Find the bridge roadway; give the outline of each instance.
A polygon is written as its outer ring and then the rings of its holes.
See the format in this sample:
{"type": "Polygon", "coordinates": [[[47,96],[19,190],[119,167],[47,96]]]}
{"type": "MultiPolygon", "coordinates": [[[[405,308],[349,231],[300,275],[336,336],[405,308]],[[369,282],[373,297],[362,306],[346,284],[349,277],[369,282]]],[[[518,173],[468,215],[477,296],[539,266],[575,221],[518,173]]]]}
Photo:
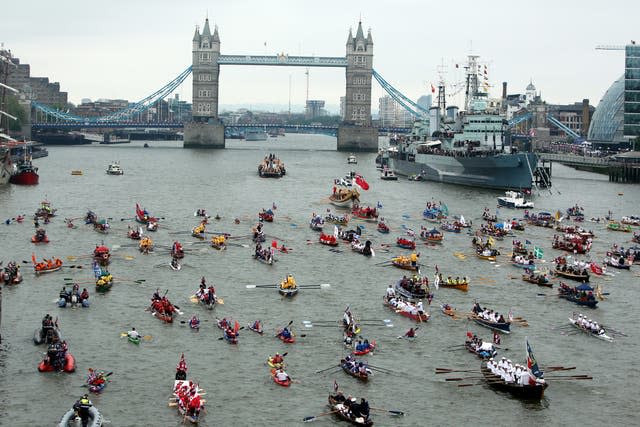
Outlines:
{"type": "MultiPolygon", "coordinates": [[[[147,129],[180,129],[184,127],[184,123],[178,122],[144,123],[138,122],[87,122],[83,123],[31,123],[32,130],[65,130],[67,131],[85,129],[138,129],[142,128],[147,129]]],[[[241,129],[280,129],[300,131],[338,131],[338,125],[302,125],[280,124],[237,124],[235,125],[225,125],[226,128],[241,129]]],[[[379,127],[378,132],[399,133],[408,133],[411,128],[391,127],[379,127]]]]}
{"type": "Polygon", "coordinates": [[[541,153],[537,153],[541,160],[557,162],[569,166],[579,167],[600,168],[606,169],[611,161],[608,157],[599,157],[583,156],[572,154],[541,153]]]}

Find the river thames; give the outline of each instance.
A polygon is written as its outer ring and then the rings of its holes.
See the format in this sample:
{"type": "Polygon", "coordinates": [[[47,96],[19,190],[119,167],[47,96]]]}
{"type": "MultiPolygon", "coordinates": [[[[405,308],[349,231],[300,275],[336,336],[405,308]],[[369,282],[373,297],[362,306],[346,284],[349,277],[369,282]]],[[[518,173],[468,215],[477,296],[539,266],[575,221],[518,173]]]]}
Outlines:
{"type": "MultiPolygon", "coordinates": [[[[469,235],[446,233],[442,246],[419,245],[424,274],[433,279],[435,264],[446,275],[470,277],[469,293],[441,288],[428,308],[432,319],[419,327],[416,341],[396,338],[416,324],[381,305],[386,286],[402,277],[402,270],[375,265],[407,251],[393,247],[404,226],[419,231],[426,201],[443,201],[453,216],[461,214],[478,226],[485,206],[495,213],[498,192],[429,182],[381,181],[374,162],[375,154],[358,154],[358,165],[347,165],[347,153],[335,152],[335,137],[292,134],[265,142],[228,141],[226,150],[183,150],[180,142],[152,142],[144,149],[141,142],[115,146],[49,147],[50,156],[37,160],[41,183],[35,187],[0,186],[0,220],[32,213],[46,197],[59,212],[46,227],[51,243],[37,247],[29,242],[34,230],[31,220],[0,226],[0,261],[18,260],[25,277],[20,285],[3,288],[2,347],[0,354],[0,426],[56,425],[62,415],[87,389],[82,387],[89,367],[114,373],[104,392],[90,398],[112,426],[178,426],[183,419],[168,405],[179,355],[185,352],[190,377],[208,392],[202,426],[300,425],[304,417],[327,413],[327,398],[335,379],[345,393],[367,398],[372,407],[404,411],[403,418],[372,411],[375,424],[388,426],[469,425],[637,425],[639,366],[637,362],[640,315],[638,268],[592,279],[610,295],[587,315],[626,334],[609,343],[573,331],[565,326],[577,306],[556,297],[556,291],[522,282],[521,271],[508,263],[512,237],[497,243],[503,255],[493,264],[474,257],[469,235]],[[468,330],[490,340],[492,332],[465,320],[454,320],[439,312],[441,302],[467,312],[475,300],[502,313],[512,312],[528,320],[529,327],[513,327],[511,335],[503,335],[500,354],[519,364],[525,362],[525,336],[531,344],[539,365],[577,367],[567,374],[590,374],[593,381],[551,381],[541,403],[524,403],[481,384],[463,388],[433,372],[436,367],[478,370],[481,361],[460,347],[468,330]],[[307,227],[312,213],[325,213],[334,179],[354,170],[361,173],[372,187],[361,195],[362,205],[377,205],[393,231],[386,236],[375,231],[375,224],[352,221],[349,226],[364,225],[364,239],[392,245],[389,253],[379,248],[374,258],[365,258],[341,243],[338,253],[316,243],[319,235],[307,227]],[[274,223],[266,223],[267,244],[274,236],[293,250],[279,255],[272,267],[252,260],[253,244],[248,238],[222,252],[196,243],[187,231],[199,223],[193,212],[200,207],[222,219],[212,220],[207,230],[228,232],[235,236],[248,235],[261,209],[277,206],[274,223]],[[302,321],[340,320],[347,305],[359,319],[380,319],[380,323],[363,326],[361,335],[380,344],[367,360],[373,365],[393,370],[395,374],[377,373],[365,384],[338,370],[314,373],[337,364],[345,354],[340,327],[303,327],[302,321]],[[66,277],[81,281],[93,278],[87,258],[67,258],[88,254],[102,241],[113,250],[114,260],[108,269],[116,279],[111,292],[98,296],[91,285],[91,308],[62,310],[54,303],[66,277]],[[33,346],[32,335],[46,313],[58,318],[62,334],[77,362],[76,373],[37,373],[44,347],[33,346]],[[157,250],[148,256],[141,255],[125,235],[137,202],[163,221],[152,237],[157,245],[167,246],[179,239],[188,251],[181,271],[170,270],[168,251],[157,250]],[[164,324],[145,311],[157,287],[185,312],[178,321],[197,313],[203,322],[199,333],[182,323],[164,324]],[[275,283],[291,272],[299,284],[331,284],[328,290],[302,290],[294,299],[283,300],[274,289],[247,289],[246,285],[275,283]],[[214,318],[231,317],[243,325],[260,318],[267,332],[262,336],[243,329],[237,346],[224,342],[214,318]],[[209,312],[189,301],[204,275],[226,302],[209,312]],[[287,372],[297,381],[288,389],[272,382],[265,360],[276,352],[287,352],[287,372]],[[77,219],[78,229],[67,229],[63,218],[83,217],[88,209],[111,219],[111,233],[102,236],[77,219]],[[32,252],[38,259],[56,256],[76,267],[36,278],[30,266],[32,252]],[[256,167],[267,153],[275,153],[288,167],[283,179],[260,179],[256,167]],[[276,330],[292,321],[299,340],[291,346],[273,337],[276,330]],[[135,346],[119,336],[132,327],[153,338],[135,346]],[[105,169],[110,162],[119,161],[125,172],[123,176],[106,176],[105,169]],[[141,284],[119,283],[118,278],[145,279],[141,284]],[[83,176],[70,176],[71,170],[83,170],[83,176]],[[466,254],[465,260],[454,256],[454,251],[466,254]],[[390,319],[394,327],[385,327],[383,319],[390,319]]],[[[535,194],[536,211],[556,212],[577,204],[584,207],[586,217],[604,217],[610,209],[616,217],[639,214],[640,186],[609,183],[606,177],[553,164],[553,188],[535,194]]],[[[607,231],[604,224],[583,223],[596,234],[590,257],[600,263],[613,243],[629,247],[630,234],[607,231]]],[[[562,253],[550,248],[554,230],[529,226],[514,237],[542,248],[547,262],[562,253]]],[[[521,217],[522,211],[500,209],[499,217],[521,217]]],[[[325,415],[312,423],[327,426],[340,422],[325,415]]]]}

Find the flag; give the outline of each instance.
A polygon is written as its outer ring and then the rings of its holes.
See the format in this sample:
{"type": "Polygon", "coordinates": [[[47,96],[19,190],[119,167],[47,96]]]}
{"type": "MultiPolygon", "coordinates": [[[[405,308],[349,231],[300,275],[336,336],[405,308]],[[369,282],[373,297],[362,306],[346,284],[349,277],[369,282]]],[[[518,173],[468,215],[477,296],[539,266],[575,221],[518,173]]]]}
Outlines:
{"type": "Polygon", "coordinates": [[[102,274],[102,271],[97,262],[94,262],[93,264],[93,268],[94,274],[96,279],[100,278],[102,274]]]}
{"type": "Polygon", "coordinates": [[[35,255],[36,254],[32,253],[32,257],[31,258],[34,265],[36,265],[37,264],[35,255]]]}
{"type": "Polygon", "coordinates": [[[450,215],[449,214],[449,211],[447,205],[445,204],[444,203],[441,207],[441,212],[446,216],[450,215]]]}
{"type": "Polygon", "coordinates": [[[434,85],[432,83],[431,85],[431,89],[432,93],[435,93],[436,89],[434,85]]]}
{"type": "Polygon", "coordinates": [[[532,244],[532,242],[528,240],[525,240],[525,244],[532,244]]]}
{"type": "Polygon", "coordinates": [[[336,380],[334,378],[333,388],[334,392],[337,392],[339,387],[338,388],[338,384],[336,380]]]}
{"type": "Polygon", "coordinates": [[[437,291],[439,288],[439,281],[440,283],[439,275],[436,273],[434,276],[434,285],[437,291]]]}
{"type": "Polygon", "coordinates": [[[500,345],[501,342],[501,338],[499,333],[494,331],[493,338],[493,343],[496,345],[500,345]]]}
{"type": "Polygon", "coordinates": [[[513,314],[512,309],[510,309],[508,315],[509,320],[510,322],[513,321],[513,314]]]}
{"type": "Polygon", "coordinates": [[[543,251],[542,249],[538,247],[534,247],[534,255],[537,259],[541,259],[543,256],[543,251]]]}
{"type": "Polygon", "coordinates": [[[272,240],[271,245],[272,248],[277,248],[278,246],[277,242],[276,240],[272,240]]]}
{"type": "Polygon", "coordinates": [[[369,185],[363,177],[359,175],[356,175],[355,178],[355,183],[361,188],[366,191],[367,190],[369,189],[369,185]]]}
{"type": "Polygon", "coordinates": [[[378,201],[376,205],[378,209],[382,209],[383,207],[382,203],[379,201],[378,201]]]}
{"type": "Polygon", "coordinates": [[[493,246],[495,242],[495,241],[492,236],[489,236],[487,242],[489,246],[493,246]]]}
{"type": "Polygon", "coordinates": [[[236,320],[234,325],[234,329],[233,330],[235,334],[237,334],[240,328],[240,325],[238,321],[236,320]]]}
{"type": "Polygon", "coordinates": [[[536,360],[534,356],[531,348],[528,342],[528,337],[524,340],[526,341],[527,359],[527,364],[528,368],[531,372],[536,378],[543,378],[543,372],[539,368],[536,360]]]}
{"type": "Polygon", "coordinates": [[[276,204],[274,203],[276,202],[273,202],[272,207],[273,210],[276,210],[277,208],[276,204]]]}

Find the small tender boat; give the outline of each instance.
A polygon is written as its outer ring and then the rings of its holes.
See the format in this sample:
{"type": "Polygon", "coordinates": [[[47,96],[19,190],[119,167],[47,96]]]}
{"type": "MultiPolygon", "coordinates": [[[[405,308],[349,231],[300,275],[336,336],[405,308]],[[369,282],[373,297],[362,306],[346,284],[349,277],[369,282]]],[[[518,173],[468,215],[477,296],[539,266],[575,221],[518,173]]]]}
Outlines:
{"type": "Polygon", "coordinates": [[[110,175],[122,175],[125,173],[124,172],[119,163],[120,162],[114,162],[110,164],[109,164],[106,170],[106,173],[110,175]]]}
{"type": "Polygon", "coordinates": [[[357,164],[357,159],[355,155],[352,154],[347,157],[347,163],[350,164],[357,164]]]}
{"type": "MultiPolygon", "coordinates": [[[[63,415],[57,427],[70,427],[79,425],[83,425],[79,421],[80,419],[77,415],[75,409],[71,408],[63,415]]],[[[96,407],[92,405],[88,410],[89,414],[89,422],[86,427],[101,427],[104,421],[102,416],[96,407]]]]}
{"type": "Polygon", "coordinates": [[[506,191],[505,195],[497,198],[499,205],[511,208],[522,209],[529,209],[534,208],[534,203],[530,201],[526,201],[523,193],[514,191],[506,191]]]}
{"type": "Polygon", "coordinates": [[[395,175],[394,171],[389,169],[384,168],[381,174],[381,179],[384,180],[393,181],[397,181],[398,179],[397,175],[395,175]]]}

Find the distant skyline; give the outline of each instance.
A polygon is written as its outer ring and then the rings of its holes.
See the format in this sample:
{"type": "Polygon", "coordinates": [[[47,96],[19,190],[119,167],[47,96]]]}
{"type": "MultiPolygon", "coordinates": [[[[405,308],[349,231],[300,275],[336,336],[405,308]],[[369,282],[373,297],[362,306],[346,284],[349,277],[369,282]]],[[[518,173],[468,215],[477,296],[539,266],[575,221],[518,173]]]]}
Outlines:
{"type": "MultiPolygon", "coordinates": [[[[191,63],[191,41],[196,25],[203,26],[207,13],[211,24],[219,27],[222,54],[270,54],[343,56],[349,27],[355,30],[360,16],[365,30],[371,28],[374,44],[374,68],[390,83],[411,99],[430,93],[431,84],[438,84],[440,66],[445,65],[448,71],[444,76],[448,84],[460,82],[463,77],[462,65],[469,53],[477,54],[488,68],[491,96],[500,96],[502,81],[508,81],[508,93],[523,93],[530,79],[548,103],[574,103],[588,97],[592,105],[597,105],[605,91],[624,71],[624,51],[595,51],[598,44],[622,45],[640,37],[636,22],[640,12],[640,3],[617,0],[605,2],[587,0],[554,2],[548,0],[526,3],[499,0],[482,3],[471,1],[444,2],[401,0],[392,3],[380,0],[342,2],[330,0],[321,3],[289,0],[233,0],[176,2],[165,0],[113,1],[96,4],[69,0],[62,2],[26,2],[3,8],[1,43],[24,63],[30,64],[32,76],[45,77],[60,83],[61,90],[68,92],[70,101],[77,104],[83,98],[99,98],[139,100],[157,90],[175,77],[191,63]]],[[[221,66],[220,105],[288,105],[291,86],[291,105],[304,105],[306,93],[305,68],[221,66]]],[[[333,112],[345,90],[344,69],[311,68],[309,80],[309,98],[325,100],[333,112]]],[[[177,91],[182,99],[191,100],[191,81],[189,77],[177,91]]],[[[372,110],[378,110],[378,98],[386,94],[375,81],[372,96],[372,110]]],[[[448,101],[461,105],[460,94],[448,101]]]]}

